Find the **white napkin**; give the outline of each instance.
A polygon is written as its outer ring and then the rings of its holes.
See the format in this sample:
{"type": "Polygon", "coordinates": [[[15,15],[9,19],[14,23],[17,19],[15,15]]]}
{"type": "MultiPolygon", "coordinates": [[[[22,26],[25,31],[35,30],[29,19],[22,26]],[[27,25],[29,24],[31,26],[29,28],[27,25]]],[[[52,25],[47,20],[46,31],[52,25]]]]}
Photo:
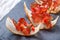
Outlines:
{"type": "Polygon", "coordinates": [[[4,16],[8,14],[14,7],[15,5],[21,1],[22,0],[0,0],[0,20],[2,20],[4,16]]]}

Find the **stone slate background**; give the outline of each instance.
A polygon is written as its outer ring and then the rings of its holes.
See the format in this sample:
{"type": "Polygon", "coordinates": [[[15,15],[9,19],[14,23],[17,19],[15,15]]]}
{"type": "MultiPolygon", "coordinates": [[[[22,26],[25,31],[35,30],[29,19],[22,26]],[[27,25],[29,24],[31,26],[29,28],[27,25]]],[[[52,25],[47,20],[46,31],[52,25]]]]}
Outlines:
{"type": "MultiPolygon", "coordinates": [[[[10,18],[14,18],[17,22],[18,20],[18,19],[22,17],[26,19],[27,21],[28,22],[29,22],[25,14],[23,6],[24,1],[25,1],[28,7],[31,6],[29,4],[33,1],[35,0],[23,0],[21,2],[16,5],[13,9],[13,10],[10,11],[9,14],[8,14],[4,17],[2,21],[0,21],[0,40],[60,40],[60,17],[59,19],[57,23],[53,29],[49,31],[43,30],[39,31],[36,35],[28,37],[27,37],[16,35],[12,33],[7,29],[5,23],[6,23],[6,19],[9,15],[10,18]]],[[[55,15],[52,15],[55,19],[57,15],[59,15],[60,16],[60,14],[55,15]]]]}

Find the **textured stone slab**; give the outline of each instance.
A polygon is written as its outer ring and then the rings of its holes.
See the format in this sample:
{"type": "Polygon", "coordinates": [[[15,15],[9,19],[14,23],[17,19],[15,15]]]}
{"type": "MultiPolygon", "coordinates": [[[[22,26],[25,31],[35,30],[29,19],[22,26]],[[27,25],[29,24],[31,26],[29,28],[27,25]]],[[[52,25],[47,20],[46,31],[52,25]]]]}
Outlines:
{"type": "MultiPolygon", "coordinates": [[[[8,15],[7,14],[1,22],[0,20],[0,40],[60,40],[60,17],[59,19],[57,23],[53,29],[49,31],[43,30],[39,32],[34,36],[27,37],[16,35],[15,35],[9,31],[6,27],[5,23],[6,19],[8,16],[15,19],[17,21],[19,18],[24,17],[28,22],[28,19],[26,17],[23,6],[23,2],[25,1],[26,2],[28,7],[29,7],[29,4],[33,1],[31,0],[22,0],[19,4],[18,3],[12,11],[11,9],[11,11],[8,15]]],[[[58,15],[53,16],[55,15],[52,16],[56,17],[58,15]]],[[[58,14],[59,16],[60,16],[60,14],[58,14]]]]}

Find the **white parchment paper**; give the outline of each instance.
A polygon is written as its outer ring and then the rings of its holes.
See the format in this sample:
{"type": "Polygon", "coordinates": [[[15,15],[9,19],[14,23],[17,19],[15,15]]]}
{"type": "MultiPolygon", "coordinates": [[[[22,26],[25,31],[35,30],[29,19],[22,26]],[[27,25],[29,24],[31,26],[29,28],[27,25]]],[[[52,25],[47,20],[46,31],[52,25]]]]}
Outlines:
{"type": "Polygon", "coordinates": [[[0,0],[0,20],[2,20],[4,16],[8,14],[14,7],[15,5],[21,1],[22,0],[0,0]]]}

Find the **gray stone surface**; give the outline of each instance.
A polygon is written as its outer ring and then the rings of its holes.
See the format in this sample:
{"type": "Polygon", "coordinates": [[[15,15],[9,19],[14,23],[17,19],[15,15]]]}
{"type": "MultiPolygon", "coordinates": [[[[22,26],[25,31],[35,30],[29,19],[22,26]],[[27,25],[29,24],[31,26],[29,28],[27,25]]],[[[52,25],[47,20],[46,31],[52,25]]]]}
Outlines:
{"type": "MultiPolygon", "coordinates": [[[[59,19],[57,23],[53,29],[49,31],[43,30],[42,30],[39,32],[34,36],[27,37],[16,35],[12,33],[7,29],[5,23],[6,23],[6,19],[9,15],[10,18],[13,18],[17,21],[19,18],[24,17],[28,22],[28,20],[25,14],[23,6],[23,2],[25,1],[26,2],[28,7],[29,7],[29,4],[33,1],[31,0],[23,0],[14,7],[16,8],[12,8],[14,9],[10,11],[9,14],[8,14],[4,17],[2,21],[0,21],[0,40],[60,40],[60,17],[59,19]]],[[[59,14],[55,15],[52,16],[56,17],[58,15],[60,16],[60,14],[59,14]]]]}

